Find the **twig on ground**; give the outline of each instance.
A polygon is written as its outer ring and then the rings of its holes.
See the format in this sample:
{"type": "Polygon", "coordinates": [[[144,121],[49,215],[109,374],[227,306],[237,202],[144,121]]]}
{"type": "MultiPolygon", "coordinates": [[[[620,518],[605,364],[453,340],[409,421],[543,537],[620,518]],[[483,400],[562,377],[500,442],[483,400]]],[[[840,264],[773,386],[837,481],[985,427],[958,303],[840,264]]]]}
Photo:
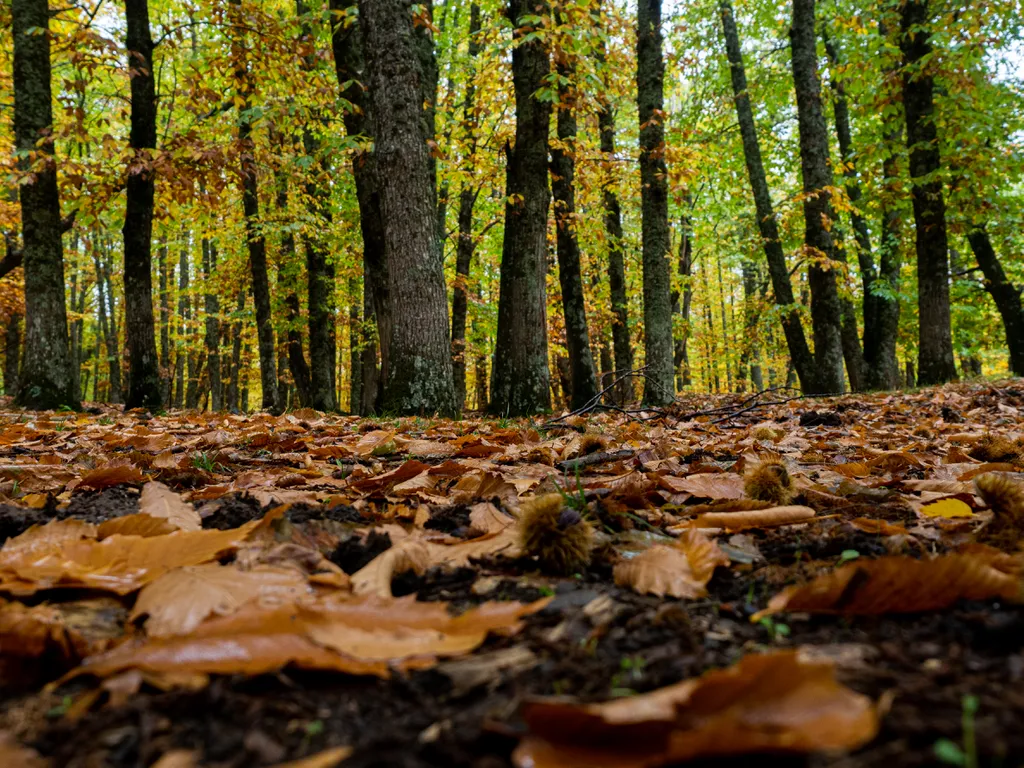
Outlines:
{"type": "Polygon", "coordinates": [[[631,458],[635,455],[635,451],[628,449],[615,451],[591,453],[580,457],[559,462],[555,466],[564,471],[570,471],[581,468],[598,464],[631,458]]]}

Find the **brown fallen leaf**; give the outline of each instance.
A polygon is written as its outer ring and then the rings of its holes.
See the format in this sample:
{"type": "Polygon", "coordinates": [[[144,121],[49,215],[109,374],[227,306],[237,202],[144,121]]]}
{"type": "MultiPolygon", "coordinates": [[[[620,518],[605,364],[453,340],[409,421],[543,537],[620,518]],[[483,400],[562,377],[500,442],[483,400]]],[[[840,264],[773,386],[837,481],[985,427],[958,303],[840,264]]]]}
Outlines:
{"type": "Polygon", "coordinates": [[[628,587],[639,593],[690,599],[707,596],[706,586],[717,566],[728,566],[729,559],[714,542],[695,530],[685,531],[679,541],[670,546],[656,545],[635,557],[618,564],[614,570],[615,584],[628,587]]]}
{"type": "Polygon", "coordinates": [[[806,521],[814,517],[816,513],[814,509],[804,506],[783,506],[765,509],[740,512],[706,513],[697,517],[693,524],[699,528],[724,528],[728,530],[741,530],[749,528],[764,528],[784,525],[806,521]]]}
{"type": "Polygon", "coordinates": [[[499,510],[495,505],[489,502],[483,502],[470,506],[470,524],[476,530],[485,533],[497,533],[515,523],[515,519],[499,510]]]}
{"type": "Polygon", "coordinates": [[[905,535],[909,532],[903,525],[893,524],[887,521],[879,519],[863,518],[856,518],[849,521],[850,525],[858,530],[867,533],[886,535],[905,535]]]}
{"type": "Polygon", "coordinates": [[[145,476],[138,468],[130,464],[115,464],[95,469],[86,473],[76,487],[80,490],[100,490],[117,485],[128,484],[139,484],[145,482],[145,476]]]}
{"type": "Polygon", "coordinates": [[[583,705],[543,699],[524,705],[523,716],[531,732],[514,751],[513,762],[520,768],[650,768],[697,758],[775,751],[797,753],[834,749],[853,749],[870,741],[877,734],[878,718],[871,700],[837,683],[832,664],[802,660],[794,650],[769,654],[745,656],[738,664],[646,694],[595,704],[583,705]]]}
{"type": "Polygon", "coordinates": [[[741,499],[744,495],[744,481],[740,475],[733,473],[700,473],[681,478],[667,476],[660,479],[663,485],[667,484],[672,491],[679,493],[689,493],[696,497],[716,500],[721,499],[741,499]]]}
{"type": "Polygon", "coordinates": [[[421,576],[430,565],[430,550],[426,542],[418,538],[411,537],[394,545],[376,557],[369,563],[351,576],[352,592],[357,595],[371,595],[381,598],[388,598],[392,597],[391,582],[394,577],[404,572],[411,570],[421,576]]]}
{"type": "Polygon", "coordinates": [[[354,751],[352,747],[345,746],[331,748],[305,758],[278,764],[271,768],[333,768],[346,760],[354,751]]]}
{"type": "Polygon", "coordinates": [[[187,634],[211,616],[229,615],[250,601],[259,601],[264,604],[279,602],[292,602],[313,591],[304,577],[297,569],[258,567],[251,570],[241,570],[235,566],[210,563],[202,565],[179,568],[169,572],[144,587],[140,592],[130,618],[134,621],[146,615],[145,630],[150,637],[160,637],[187,634]]]}
{"type": "Polygon", "coordinates": [[[952,554],[925,560],[902,556],[883,557],[875,560],[858,560],[819,577],[807,584],[789,587],[772,598],[766,608],[750,617],[752,621],[783,611],[793,612],[873,615],[930,611],[949,607],[960,599],[981,600],[1000,598],[1016,601],[1024,598],[1019,574],[1006,571],[996,556],[1010,557],[996,551],[994,555],[986,553],[952,554]]]}
{"type": "Polygon", "coordinates": [[[143,487],[139,501],[140,512],[158,518],[168,519],[177,529],[187,531],[196,531],[201,529],[201,519],[197,511],[177,494],[161,482],[151,481],[143,487]]]}
{"type": "Polygon", "coordinates": [[[199,752],[194,750],[180,749],[165,752],[150,768],[197,768],[199,765],[199,752]]]}
{"type": "Polygon", "coordinates": [[[97,538],[102,540],[115,535],[148,537],[166,535],[179,530],[169,519],[154,517],[147,514],[139,513],[110,519],[100,524],[97,529],[97,538]]]}
{"type": "Polygon", "coordinates": [[[251,601],[231,615],[211,619],[197,626],[191,634],[164,638],[136,638],[86,660],[65,678],[70,679],[87,673],[103,678],[134,668],[146,673],[261,674],[292,665],[308,669],[331,670],[350,674],[388,677],[393,669],[402,671],[432,667],[440,657],[458,656],[479,647],[490,632],[509,632],[518,629],[520,618],[543,608],[550,599],[525,604],[510,602],[486,603],[453,618],[444,604],[416,602],[415,596],[398,599],[360,598],[352,600],[320,598],[268,607],[251,601]]]}
{"type": "Polygon", "coordinates": [[[4,731],[0,731],[0,764],[6,768],[45,768],[52,763],[48,760],[42,757],[34,750],[18,743],[12,735],[4,731]]]}
{"type": "Polygon", "coordinates": [[[177,531],[166,535],[149,537],[114,535],[100,541],[84,538],[68,539],[76,532],[74,527],[61,528],[66,533],[30,540],[27,546],[19,546],[18,540],[32,533],[32,529],[6,544],[0,551],[0,588],[13,594],[26,595],[52,588],[88,588],[128,595],[175,568],[208,562],[237,548],[258,525],[260,521],[252,521],[237,529],[221,530],[177,531]]]}

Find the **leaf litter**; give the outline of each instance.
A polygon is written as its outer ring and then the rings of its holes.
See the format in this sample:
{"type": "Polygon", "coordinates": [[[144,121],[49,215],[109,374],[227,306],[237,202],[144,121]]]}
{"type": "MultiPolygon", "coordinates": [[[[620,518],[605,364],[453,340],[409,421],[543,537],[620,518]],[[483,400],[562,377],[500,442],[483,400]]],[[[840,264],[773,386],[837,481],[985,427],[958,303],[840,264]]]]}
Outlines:
{"type": "Polygon", "coordinates": [[[1024,716],[1020,530],[1024,522],[1024,390],[1011,383],[959,385],[917,392],[788,402],[749,410],[749,398],[695,397],[646,422],[608,413],[551,423],[361,419],[304,412],[275,417],[178,413],[152,418],[138,412],[72,416],[1,414],[0,512],[0,754],[5,765],[394,765],[647,766],[699,759],[786,753],[793,765],[872,765],[927,765],[936,741],[961,739],[965,696],[979,701],[976,743],[984,761],[1020,762],[1024,743],[1015,724],[1024,716]]]}

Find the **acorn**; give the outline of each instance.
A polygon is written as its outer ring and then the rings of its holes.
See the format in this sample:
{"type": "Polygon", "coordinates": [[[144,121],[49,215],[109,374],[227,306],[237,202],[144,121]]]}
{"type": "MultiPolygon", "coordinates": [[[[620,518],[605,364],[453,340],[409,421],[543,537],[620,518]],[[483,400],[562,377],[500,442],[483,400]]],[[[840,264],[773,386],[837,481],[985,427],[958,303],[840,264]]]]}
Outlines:
{"type": "Polygon", "coordinates": [[[523,503],[520,512],[520,525],[521,547],[526,554],[536,558],[542,570],[553,575],[569,575],[582,571],[590,564],[594,538],[593,528],[577,509],[567,506],[563,495],[555,493],[538,496],[523,503]]]}
{"type": "Polygon", "coordinates": [[[977,492],[994,513],[993,519],[984,532],[984,538],[1002,543],[1015,543],[1024,527],[1024,485],[1004,474],[986,473],[975,478],[974,483],[977,492]]]}
{"type": "Polygon", "coordinates": [[[794,495],[792,480],[780,457],[774,455],[763,458],[761,462],[749,468],[744,477],[744,489],[747,496],[752,499],[769,502],[779,506],[785,506],[791,501],[794,495]]]}

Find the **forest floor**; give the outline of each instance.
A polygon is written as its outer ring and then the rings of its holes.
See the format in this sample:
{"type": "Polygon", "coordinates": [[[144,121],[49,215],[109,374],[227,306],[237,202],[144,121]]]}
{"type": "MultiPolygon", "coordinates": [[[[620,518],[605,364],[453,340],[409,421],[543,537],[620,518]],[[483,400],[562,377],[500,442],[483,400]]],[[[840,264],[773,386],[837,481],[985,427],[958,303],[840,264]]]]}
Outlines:
{"type": "Polygon", "coordinates": [[[0,572],[0,766],[300,766],[630,767],[691,764],[801,766],[1024,765],[1024,630],[1018,524],[1024,521],[1024,381],[824,399],[689,397],[663,412],[595,413],[553,421],[365,419],[298,412],[279,417],[175,413],[159,417],[107,408],[84,414],[0,411],[0,572]]]}

